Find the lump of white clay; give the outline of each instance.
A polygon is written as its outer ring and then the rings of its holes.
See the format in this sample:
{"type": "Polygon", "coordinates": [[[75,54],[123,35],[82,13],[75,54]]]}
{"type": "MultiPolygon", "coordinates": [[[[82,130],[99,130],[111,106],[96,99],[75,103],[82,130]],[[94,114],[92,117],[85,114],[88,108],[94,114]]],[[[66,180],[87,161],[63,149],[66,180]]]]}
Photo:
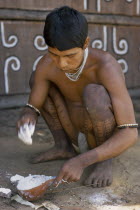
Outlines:
{"type": "Polygon", "coordinates": [[[36,187],[51,179],[53,179],[56,177],[41,175],[30,175],[22,179],[18,182],[17,189],[20,190],[28,190],[36,187]]]}
{"type": "Polygon", "coordinates": [[[10,180],[12,184],[17,184],[18,182],[19,181],[25,177],[17,174],[16,175],[11,177],[10,180]]]}
{"type": "Polygon", "coordinates": [[[1,197],[10,198],[12,193],[10,189],[6,188],[0,188],[0,195],[1,197]]]}
{"type": "Polygon", "coordinates": [[[42,207],[44,207],[48,210],[60,210],[60,208],[51,202],[50,201],[46,201],[39,205],[36,205],[28,201],[23,200],[19,195],[16,195],[12,197],[11,200],[14,200],[21,204],[28,206],[30,206],[32,208],[36,210],[42,207]]]}
{"type": "Polygon", "coordinates": [[[35,128],[35,124],[31,124],[25,123],[24,125],[20,127],[18,134],[18,138],[23,142],[28,145],[32,145],[32,136],[34,132],[35,128]]]}
{"type": "Polygon", "coordinates": [[[32,208],[36,209],[36,205],[35,205],[32,203],[28,201],[23,200],[19,195],[16,195],[12,197],[11,200],[14,200],[21,204],[28,206],[30,206],[32,208]]]}

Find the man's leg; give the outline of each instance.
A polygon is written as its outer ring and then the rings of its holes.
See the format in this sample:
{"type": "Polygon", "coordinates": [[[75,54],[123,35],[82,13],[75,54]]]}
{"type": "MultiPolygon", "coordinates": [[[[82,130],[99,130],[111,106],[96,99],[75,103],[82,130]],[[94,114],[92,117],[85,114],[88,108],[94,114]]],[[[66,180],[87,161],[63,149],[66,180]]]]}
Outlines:
{"type": "MultiPolygon", "coordinates": [[[[36,163],[43,162],[56,159],[61,159],[70,158],[76,155],[76,154],[71,144],[71,142],[70,138],[74,140],[76,137],[75,131],[73,131],[73,128],[71,123],[68,117],[63,99],[61,95],[54,85],[52,85],[49,91],[49,94],[43,107],[42,108],[41,113],[47,124],[54,138],[55,144],[55,146],[51,149],[46,152],[40,154],[32,159],[32,163],[36,163]],[[64,128],[66,129],[67,133],[65,132],[64,128]],[[66,134],[70,134],[70,137],[66,134]],[[59,121],[61,120],[62,122],[59,121]]],[[[30,81],[30,87],[32,88],[34,74],[32,74],[30,81]]]]}
{"type": "MultiPolygon", "coordinates": [[[[110,98],[106,90],[103,86],[99,85],[91,84],[84,89],[84,93],[83,97],[85,106],[91,120],[93,127],[93,132],[87,132],[87,135],[86,133],[88,143],[91,149],[95,148],[95,145],[99,146],[102,144],[114,133],[116,125],[115,119],[113,113],[111,102],[110,98]]],[[[112,160],[111,159],[98,163],[96,163],[93,171],[85,182],[86,185],[93,185],[93,187],[104,187],[111,184],[112,182],[112,160]]]]}

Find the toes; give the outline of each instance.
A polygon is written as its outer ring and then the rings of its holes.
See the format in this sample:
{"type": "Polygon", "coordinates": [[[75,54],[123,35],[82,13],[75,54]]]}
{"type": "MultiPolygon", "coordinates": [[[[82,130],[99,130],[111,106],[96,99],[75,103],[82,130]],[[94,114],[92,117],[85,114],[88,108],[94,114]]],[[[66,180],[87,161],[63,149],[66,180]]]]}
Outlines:
{"type": "Polygon", "coordinates": [[[98,188],[102,187],[102,180],[98,180],[97,185],[98,188]]]}
{"type": "Polygon", "coordinates": [[[106,187],[107,185],[107,180],[105,178],[102,182],[102,187],[106,187]]]}
{"type": "Polygon", "coordinates": [[[99,188],[103,187],[110,186],[112,182],[112,180],[107,179],[109,180],[105,179],[94,179],[92,183],[92,186],[95,188],[99,188]]]}
{"type": "Polygon", "coordinates": [[[88,185],[94,187],[92,188],[97,188],[109,186],[112,184],[112,180],[110,179],[98,179],[92,176],[90,176],[84,183],[84,185],[88,185]]]}
{"type": "Polygon", "coordinates": [[[92,181],[92,186],[93,188],[97,188],[98,186],[99,180],[94,178],[92,181]]]}
{"type": "Polygon", "coordinates": [[[102,187],[110,186],[112,184],[112,180],[110,179],[104,179],[102,182],[102,187]]]}
{"type": "Polygon", "coordinates": [[[98,188],[102,187],[102,179],[94,179],[92,183],[92,187],[94,188],[98,188]]]}
{"type": "Polygon", "coordinates": [[[93,175],[91,175],[85,180],[84,185],[92,185],[93,179],[93,175]]]}
{"type": "MultiPolygon", "coordinates": [[[[88,185],[93,187],[94,188],[102,187],[102,181],[103,183],[102,179],[98,179],[96,178],[92,175],[93,176],[89,176],[89,177],[84,183],[84,185],[88,185]]],[[[106,187],[106,184],[105,185],[106,187]]]]}
{"type": "Polygon", "coordinates": [[[112,180],[110,179],[108,179],[107,182],[107,186],[110,186],[112,184],[112,180]]]}

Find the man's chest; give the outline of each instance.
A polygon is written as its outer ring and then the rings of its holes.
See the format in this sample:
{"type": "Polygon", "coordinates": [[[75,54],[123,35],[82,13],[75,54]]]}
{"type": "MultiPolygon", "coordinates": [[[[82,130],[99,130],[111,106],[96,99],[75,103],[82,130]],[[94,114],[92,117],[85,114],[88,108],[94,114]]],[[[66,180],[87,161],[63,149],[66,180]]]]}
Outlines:
{"type": "Polygon", "coordinates": [[[58,78],[58,77],[56,78],[51,80],[51,82],[55,84],[56,87],[65,98],[73,102],[76,102],[81,101],[84,88],[84,87],[89,83],[85,81],[80,79],[77,81],[73,81],[69,80],[66,76],[64,77],[58,78]]]}
{"type": "Polygon", "coordinates": [[[88,84],[93,83],[97,83],[96,80],[96,76],[95,78],[94,74],[82,74],[77,81],[73,81],[68,78],[65,74],[64,72],[59,72],[61,73],[56,72],[56,73],[51,75],[50,77],[50,81],[56,85],[56,86],[64,97],[69,100],[74,102],[78,102],[82,100],[82,96],[83,96],[84,89],[88,84]]]}

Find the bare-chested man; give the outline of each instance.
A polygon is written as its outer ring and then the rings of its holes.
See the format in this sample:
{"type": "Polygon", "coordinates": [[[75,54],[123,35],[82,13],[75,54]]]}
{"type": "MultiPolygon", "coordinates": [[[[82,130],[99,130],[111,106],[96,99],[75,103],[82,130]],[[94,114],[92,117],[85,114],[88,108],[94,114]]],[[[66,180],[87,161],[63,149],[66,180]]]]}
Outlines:
{"type": "Polygon", "coordinates": [[[37,163],[57,159],[65,159],[69,158],[62,167],[56,179],[56,183],[63,179],[64,180],[70,182],[79,180],[85,168],[94,164],[94,170],[85,181],[86,184],[93,185],[93,187],[104,187],[112,184],[112,158],[119,155],[135,143],[137,138],[137,131],[133,107],[125,83],[124,75],[120,66],[114,58],[108,53],[101,50],[88,48],[89,42],[87,21],[83,15],[77,11],[71,8],[65,6],[54,10],[47,16],[44,29],[44,38],[48,47],[48,52],[43,57],[38,64],[35,72],[31,77],[30,81],[31,91],[28,103],[30,104],[25,107],[17,124],[18,129],[26,123],[33,124],[37,123],[38,113],[40,111],[51,131],[54,138],[55,144],[54,148],[34,158],[33,162],[37,163]],[[89,150],[83,153],[79,154],[77,150],[78,146],[78,136],[80,132],[85,134],[89,150]]]}

